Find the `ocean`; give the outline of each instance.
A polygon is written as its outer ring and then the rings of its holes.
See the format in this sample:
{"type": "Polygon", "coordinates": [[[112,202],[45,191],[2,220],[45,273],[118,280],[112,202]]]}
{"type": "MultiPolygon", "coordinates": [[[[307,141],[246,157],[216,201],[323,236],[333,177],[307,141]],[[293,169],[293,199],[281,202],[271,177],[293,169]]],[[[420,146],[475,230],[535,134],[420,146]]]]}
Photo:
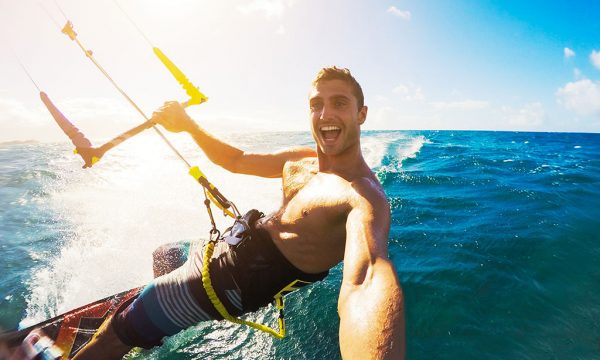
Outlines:
{"type": "MultiPolygon", "coordinates": [[[[388,252],[397,269],[404,292],[406,307],[407,354],[409,359],[600,359],[600,134],[455,131],[365,131],[361,140],[365,158],[383,185],[393,212],[388,252]]],[[[0,143],[0,328],[9,329],[26,326],[97,299],[147,282],[152,278],[151,253],[159,245],[173,241],[206,238],[209,225],[200,188],[187,174],[186,169],[150,131],[110,151],[94,168],[83,170],[69,143],[0,143]]],[[[287,337],[282,341],[244,327],[224,322],[201,323],[166,340],[163,347],[131,355],[135,359],[339,359],[337,302],[342,265],[336,266],[325,281],[286,296],[287,337]]],[[[281,200],[281,185],[278,180],[231,174],[211,164],[187,137],[173,135],[176,144],[241,211],[256,207],[265,212],[274,211],[281,200]]],[[[249,151],[270,151],[294,144],[313,146],[309,132],[227,135],[224,139],[249,151]]],[[[246,318],[275,325],[276,312],[271,306],[246,318]]],[[[218,225],[225,228],[229,221],[218,214],[218,225]]]]}

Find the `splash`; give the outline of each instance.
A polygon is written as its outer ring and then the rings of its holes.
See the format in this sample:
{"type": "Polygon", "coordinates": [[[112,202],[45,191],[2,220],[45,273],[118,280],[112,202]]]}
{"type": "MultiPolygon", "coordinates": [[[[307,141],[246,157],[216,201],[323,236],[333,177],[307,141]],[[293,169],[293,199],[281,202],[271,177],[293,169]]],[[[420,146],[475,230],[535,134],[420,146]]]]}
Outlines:
{"type": "Polygon", "coordinates": [[[361,149],[365,160],[371,169],[375,169],[381,167],[384,159],[388,154],[391,146],[395,143],[407,139],[406,135],[394,132],[395,133],[376,133],[372,135],[366,135],[361,140],[361,149]]]}
{"type": "Polygon", "coordinates": [[[425,144],[431,144],[431,141],[422,135],[418,135],[418,136],[406,138],[399,141],[394,144],[395,152],[395,156],[391,155],[387,158],[387,162],[382,165],[376,172],[378,176],[389,173],[397,173],[401,171],[405,161],[409,159],[415,159],[425,144]]]}
{"type": "Polygon", "coordinates": [[[425,144],[431,144],[431,141],[420,134],[418,137],[412,138],[406,147],[402,146],[397,149],[398,161],[399,166],[401,167],[404,160],[416,158],[417,155],[425,144]]]}
{"type": "MultiPolygon", "coordinates": [[[[204,206],[201,189],[188,174],[175,157],[162,149],[162,145],[155,136],[137,139],[110,154],[100,166],[82,171],[78,159],[65,151],[64,158],[51,160],[51,166],[62,175],[46,186],[50,194],[49,204],[60,227],[60,238],[56,238],[56,252],[46,264],[34,272],[28,284],[29,292],[25,319],[21,322],[20,327],[35,323],[108,295],[147,283],[152,277],[152,251],[162,244],[187,239],[206,238],[210,227],[204,206]]],[[[279,199],[279,180],[233,175],[201,158],[196,160],[224,194],[235,201],[241,212],[256,207],[265,212],[273,211],[279,199]]],[[[213,208],[219,228],[229,226],[229,220],[213,208]]],[[[197,148],[189,153],[200,154],[197,148]]],[[[182,143],[182,149],[190,144],[182,143]]]]}

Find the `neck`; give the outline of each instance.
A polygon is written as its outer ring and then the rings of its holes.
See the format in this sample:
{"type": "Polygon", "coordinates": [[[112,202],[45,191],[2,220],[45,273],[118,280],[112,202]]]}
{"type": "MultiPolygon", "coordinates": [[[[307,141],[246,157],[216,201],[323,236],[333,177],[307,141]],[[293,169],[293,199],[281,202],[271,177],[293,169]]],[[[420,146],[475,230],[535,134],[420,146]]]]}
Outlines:
{"type": "Polygon", "coordinates": [[[335,155],[325,155],[317,145],[317,155],[319,163],[319,172],[332,173],[350,181],[358,177],[363,176],[365,169],[370,170],[363,157],[360,146],[360,141],[342,152],[335,155]]]}

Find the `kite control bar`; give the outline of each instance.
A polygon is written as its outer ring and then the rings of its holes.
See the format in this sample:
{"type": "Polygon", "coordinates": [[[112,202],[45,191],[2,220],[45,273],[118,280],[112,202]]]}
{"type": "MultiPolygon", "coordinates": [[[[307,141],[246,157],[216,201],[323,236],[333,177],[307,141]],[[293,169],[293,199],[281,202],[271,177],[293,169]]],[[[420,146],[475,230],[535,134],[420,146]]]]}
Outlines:
{"type": "MultiPolygon", "coordinates": [[[[93,57],[93,52],[85,48],[77,38],[77,34],[74,30],[72,22],[68,20],[61,31],[72,40],[75,41],[85,54],[128,101],[147,121],[129,130],[114,138],[102,146],[85,150],[76,148],[76,152],[83,156],[86,163],[84,167],[90,167],[94,164],[109,150],[135,135],[146,129],[154,128],[157,132],[166,142],[177,155],[190,167],[190,165],[155,126],[137,105],[114,81],[93,57]],[[87,159],[82,152],[92,153],[91,159],[87,159]]],[[[198,88],[194,86],[177,66],[158,48],[154,47],[154,53],[167,68],[175,78],[179,82],[190,97],[190,99],[182,103],[183,107],[204,103],[208,99],[198,88]]]]}
{"type": "MultiPolygon", "coordinates": [[[[144,118],[145,122],[123,133],[101,146],[96,148],[91,146],[91,142],[84,137],[82,133],[55,108],[55,113],[51,109],[51,114],[59,113],[62,117],[55,118],[65,133],[69,136],[76,147],[75,152],[81,155],[85,162],[84,168],[92,166],[109,150],[133,136],[149,128],[153,128],[176,154],[189,167],[189,172],[204,189],[208,192],[207,196],[227,215],[235,217],[234,213],[229,209],[233,206],[206,177],[197,166],[191,166],[155,125],[143,112],[137,105],[113,80],[94,58],[91,50],[87,50],[77,38],[77,34],[74,30],[72,22],[68,20],[61,31],[72,40],[76,42],[83,52],[128,101],[144,118]],[[87,141],[84,145],[78,146],[68,133],[74,133],[87,141]],[[67,124],[64,128],[62,124],[67,124]]],[[[182,103],[183,107],[200,104],[209,99],[195,86],[189,80],[185,75],[158,47],[153,47],[153,52],[185,90],[190,99],[182,103]]]]}

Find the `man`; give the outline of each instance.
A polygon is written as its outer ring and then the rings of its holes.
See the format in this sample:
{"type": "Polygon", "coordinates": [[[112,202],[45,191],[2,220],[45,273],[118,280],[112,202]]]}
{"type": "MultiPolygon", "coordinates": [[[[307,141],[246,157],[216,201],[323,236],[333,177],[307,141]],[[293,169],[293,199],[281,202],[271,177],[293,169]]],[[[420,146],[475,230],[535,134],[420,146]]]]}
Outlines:
{"type": "MultiPolygon", "coordinates": [[[[239,247],[221,242],[210,262],[210,274],[215,291],[227,310],[236,316],[267,304],[285,284],[297,278],[304,284],[320,280],[326,276],[329,269],[344,260],[343,278],[338,301],[340,346],[342,357],[346,359],[400,359],[404,357],[404,315],[402,291],[393,265],[387,255],[387,241],[390,224],[390,209],[380,184],[363,159],[360,146],[360,127],[366,120],[367,112],[361,88],[347,69],[331,67],[322,69],[313,82],[309,97],[311,128],[317,150],[297,147],[269,154],[255,154],[242,151],[212,136],[195,123],[178,103],[168,102],[154,114],[152,120],[171,132],[188,132],[211,161],[232,172],[272,178],[281,176],[283,184],[283,203],[277,212],[266,217],[256,211],[247,216],[250,227],[243,230],[249,239],[239,247]]],[[[133,346],[151,347],[160,344],[160,339],[204,319],[223,319],[208,300],[200,273],[203,265],[202,251],[198,250],[189,263],[150,284],[135,302],[123,309],[101,328],[93,340],[78,354],[77,359],[116,358],[123,356],[133,346]]]]}

